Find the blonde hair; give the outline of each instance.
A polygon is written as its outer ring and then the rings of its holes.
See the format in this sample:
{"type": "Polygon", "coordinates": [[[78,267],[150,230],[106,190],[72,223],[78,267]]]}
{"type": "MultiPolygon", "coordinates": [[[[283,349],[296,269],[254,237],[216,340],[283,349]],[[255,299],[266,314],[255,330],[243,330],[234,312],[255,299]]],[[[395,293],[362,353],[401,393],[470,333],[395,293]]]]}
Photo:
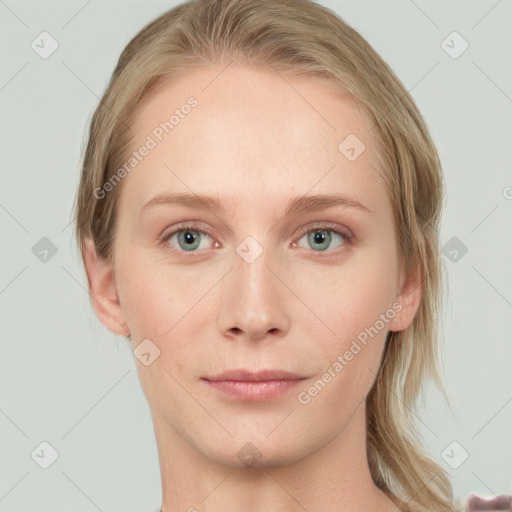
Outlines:
{"type": "Polygon", "coordinates": [[[105,93],[92,118],[76,203],[76,236],[82,249],[85,238],[93,239],[99,257],[111,260],[115,230],[116,206],[122,183],[116,186],[102,199],[94,193],[111,179],[125,160],[133,137],[131,126],[138,105],[161,81],[175,78],[191,67],[247,59],[253,63],[267,63],[280,70],[326,78],[348,91],[368,115],[378,136],[382,175],[393,209],[400,263],[407,272],[418,262],[422,273],[422,299],[416,316],[408,330],[389,333],[380,370],[366,400],[368,460],[374,483],[404,510],[419,512],[446,512],[455,510],[451,486],[445,471],[422,450],[413,415],[426,379],[432,377],[444,394],[439,364],[439,314],[441,310],[443,272],[439,248],[439,227],[443,198],[442,172],[437,152],[422,118],[410,95],[387,65],[360,34],[327,9],[307,0],[195,0],[168,11],[142,29],[124,49],[105,93]]]}

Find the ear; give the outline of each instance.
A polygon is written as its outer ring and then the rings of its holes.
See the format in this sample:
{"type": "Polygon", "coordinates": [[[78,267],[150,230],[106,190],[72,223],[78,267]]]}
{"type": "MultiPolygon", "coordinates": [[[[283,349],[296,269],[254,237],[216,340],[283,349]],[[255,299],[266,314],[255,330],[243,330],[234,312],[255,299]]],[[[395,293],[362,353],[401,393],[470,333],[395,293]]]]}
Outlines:
{"type": "Polygon", "coordinates": [[[113,333],[124,336],[129,336],[129,330],[125,322],[120,302],[118,298],[112,262],[111,263],[97,255],[94,242],[90,239],[85,239],[82,248],[83,258],[88,280],[91,304],[95,313],[103,325],[113,333]]]}
{"type": "Polygon", "coordinates": [[[423,290],[423,278],[421,266],[418,258],[408,274],[404,277],[402,277],[395,303],[393,307],[397,313],[393,319],[388,323],[390,331],[402,331],[408,328],[414,320],[421,301],[423,290]]]}

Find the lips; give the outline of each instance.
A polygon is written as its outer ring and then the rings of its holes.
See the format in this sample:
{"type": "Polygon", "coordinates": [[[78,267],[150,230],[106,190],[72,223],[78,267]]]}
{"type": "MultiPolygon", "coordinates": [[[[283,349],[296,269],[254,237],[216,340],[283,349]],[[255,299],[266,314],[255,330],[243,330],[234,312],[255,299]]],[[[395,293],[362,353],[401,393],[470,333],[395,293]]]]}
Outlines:
{"type": "Polygon", "coordinates": [[[243,369],[236,369],[223,372],[217,375],[206,377],[202,379],[211,388],[220,393],[224,396],[238,401],[253,402],[261,402],[270,400],[285,394],[306,378],[296,373],[282,370],[269,370],[251,371],[243,369]]]}
{"type": "Polygon", "coordinates": [[[220,374],[209,377],[204,377],[204,379],[212,382],[227,381],[256,382],[276,380],[301,380],[305,377],[295,373],[282,370],[269,370],[251,371],[243,369],[227,370],[220,374]]]}

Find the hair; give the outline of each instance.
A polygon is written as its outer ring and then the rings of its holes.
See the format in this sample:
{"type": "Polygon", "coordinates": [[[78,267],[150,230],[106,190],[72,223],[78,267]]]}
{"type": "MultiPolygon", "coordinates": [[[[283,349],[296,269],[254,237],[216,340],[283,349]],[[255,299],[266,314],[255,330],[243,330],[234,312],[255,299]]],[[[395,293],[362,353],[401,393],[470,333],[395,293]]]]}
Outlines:
{"type": "Polygon", "coordinates": [[[76,237],[83,255],[84,239],[92,239],[99,257],[112,261],[117,201],[123,183],[116,186],[104,197],[98,197],[96,191],[112,178],[125,161],[133,138],[132,121],[143,99],[162,82],[175,79],[191,68],[236,61],[272,65],[274,69],[312,77],[324,78],[349,92],[370,120],[377,135],[382,178],[392,205],[400,264],[407,272],[417,265],[421,269],[422,293],[420,305],[412,324],[404,331],[388,333],[380,369],[366,400],[368,462],[374,483],[401,509],[416,512],[446,512],[455,510],[452,488],[446,473],[422,448],[414,417],[418,400],[428,378],[432,378],[446,397],[439,365],[439,317],[442,299],[443,270],[439,246],[439,228],[444,196],[441,164],[425,123],[410,95],[389,67],[362,36],[329,10],[309,0],[194,0],[175,7],[148,24],[131,40],[122,53],[105,92],[91,120],[76,202],[76,237]]]}

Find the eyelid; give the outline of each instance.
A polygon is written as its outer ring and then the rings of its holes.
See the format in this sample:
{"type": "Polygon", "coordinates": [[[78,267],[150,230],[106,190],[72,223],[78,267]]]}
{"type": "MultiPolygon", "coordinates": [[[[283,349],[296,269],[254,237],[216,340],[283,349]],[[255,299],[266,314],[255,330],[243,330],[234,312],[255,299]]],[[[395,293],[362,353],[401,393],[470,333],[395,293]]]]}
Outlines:
{"type": "Polygon", "coordinates": [[[164,230],[160,238],[160,239],[164,241],[174,234],[180,231],[187,231],[185,230],[198,231],[203,232],[209,235],[210,237],[215,238],[213,232],[208,225],[200,221],[195,221],[185,221],[171,227],[171,228],[164,230]]]}
{"type": "Polygon", "coordinates": [[[337,223],[330,221],[317,221],[299,228],[298,233],[301,236],[313,230],[320,230],[324,229],[327,230],[331,230],[343,236],[348,240],[350,240],[354,237],[349,229],[337,223]]]}

